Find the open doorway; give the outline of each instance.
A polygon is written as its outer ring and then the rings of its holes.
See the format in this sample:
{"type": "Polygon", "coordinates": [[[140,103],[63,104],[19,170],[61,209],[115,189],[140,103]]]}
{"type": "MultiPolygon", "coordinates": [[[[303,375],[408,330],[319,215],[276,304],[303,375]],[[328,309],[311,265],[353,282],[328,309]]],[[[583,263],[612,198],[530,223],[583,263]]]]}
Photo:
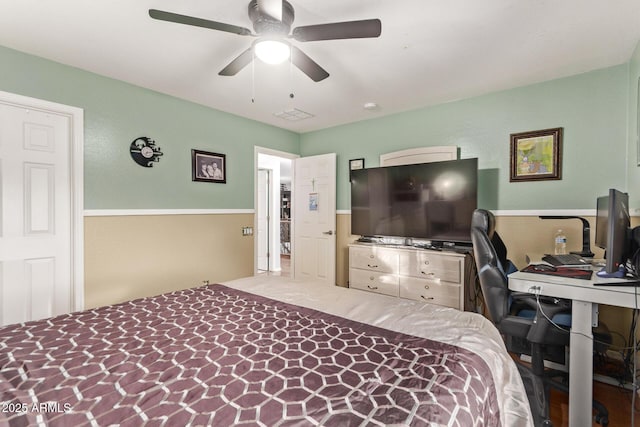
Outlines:
{"type": "Polygon", "coordinates": [[[256,228],[255,247],[255,274],[266,274],[288,276],[292,276],[292,268],[293,246],[291,240],[293,225],[291,197],[293,180],[293,159],[299,157],[294,154],[256,147],[256,170],[255,207],[256,228]]]}
{"type": "Polygon", "coordinates": [[[270,195],[272,191],[271,188],[272,172],[270,169],[258,168],[257,195],[256,222],[257,268],[258,273],[268,272],[270,262],[269,258],[270,236],[269,229],[270,218],[269,214],[271,204],[270,195]]]}

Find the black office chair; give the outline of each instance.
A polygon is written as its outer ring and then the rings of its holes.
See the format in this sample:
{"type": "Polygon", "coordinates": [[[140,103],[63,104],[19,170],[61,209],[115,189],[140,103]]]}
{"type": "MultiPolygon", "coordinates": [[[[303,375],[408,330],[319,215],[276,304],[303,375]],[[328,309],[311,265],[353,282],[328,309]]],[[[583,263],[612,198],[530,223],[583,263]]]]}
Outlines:
{"type": "MultiPolygon", "coordinates": [[[[495,219],[492,213],[486,210],[478,209],[473,212],[471,234],[474,256],[484,299],[492,321],[504,337],[524,338],[530,345],[531,364],[516,363],[526,387],[534,420],[536,426],[552,426],[549,417],[549,392],[551,386],[568,393],[567,384],[553,379],[565,373],[544,369],[544,355],[545,347],[565,346],[569,345],[569,333],[568,328],[557,327],[554,320],[571,313],[571,302],[567,301],[524,293],[513,292],[509,290],[507,277],[504,271],[506,260],[506,246],[499,256],[492,240],[499,245],[502,241],[495,231],[495,219]],[[521,314],[527,311],[536,313],[533,317],[521,314]]],[[[608,413],[605,407],[595,400],[593,405],[597,412],[596,421],[604,426],[608,426],[608,413]]]]}

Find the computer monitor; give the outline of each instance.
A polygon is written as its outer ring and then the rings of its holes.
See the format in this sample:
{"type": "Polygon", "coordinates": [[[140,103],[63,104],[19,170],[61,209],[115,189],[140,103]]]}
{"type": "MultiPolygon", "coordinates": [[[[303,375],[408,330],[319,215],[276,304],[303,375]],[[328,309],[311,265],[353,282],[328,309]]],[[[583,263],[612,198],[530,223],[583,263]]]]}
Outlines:
{"type": "Polygon", "coordinates": [[[620,265],[624,266],[629,255],[630,243],[630,219],[628,205],[628,194],[611,188],[608,195],[597,198],[596,232],[595,239],[595,244],[605,250],[605,256],[606,262],[605,271],[608,273],[613,273],[618,271],[620,265]]]}

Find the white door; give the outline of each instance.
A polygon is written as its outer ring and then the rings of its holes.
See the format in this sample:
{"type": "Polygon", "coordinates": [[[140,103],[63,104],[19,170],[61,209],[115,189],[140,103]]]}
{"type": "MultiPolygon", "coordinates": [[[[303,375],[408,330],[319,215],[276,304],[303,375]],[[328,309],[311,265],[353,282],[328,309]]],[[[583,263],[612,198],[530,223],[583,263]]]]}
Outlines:
{"type": "Polygon", "coordinates": [[[269,190],[270,180],[270,171],[266,169],[258,169],[258,187],[257,234],[258,255],[257,264],[257,269],[261,271],[270,271],[269,258],[269,246],[270,242],[269,235],[269,206],[270,194],[269,190]]]}
{"type": "Polygon", "coordinates": [[[12,94],[0,93],[0,202],[1,206],[0,233],[0,325],[38,319],[69,312],[77,308],[76,278],[74,272],[75,257],[73,252],[77,230],[73,222],[77,200],[73,187],[74,131],[78,129],[72,115],[4,101],[12,94]]]}
{"type": "Polygon", "coordinates": [[[306,157],[294,160],[294,191],[292,199],[294,206],[293,218],[295,222],[293,251],[294,259],[294,274],[296,279],[312,279],[321,281],[328,285],[335,285],[336,255],[336,153],[306,157]]]}

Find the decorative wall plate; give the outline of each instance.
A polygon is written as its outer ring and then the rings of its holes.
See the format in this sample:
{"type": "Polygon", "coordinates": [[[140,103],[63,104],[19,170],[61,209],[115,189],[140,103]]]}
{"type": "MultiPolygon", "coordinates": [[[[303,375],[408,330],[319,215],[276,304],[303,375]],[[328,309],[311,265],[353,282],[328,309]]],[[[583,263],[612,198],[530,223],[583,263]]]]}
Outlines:
{"type": "Polygon", "coordinates": [[[154,162],[158,162],[160,157],[164,154],[160,150],[160,148],[156,145],[155,141],[148,137],[138,137],[130,144],[130,153],[133,160],[138,164],[144,167],[152,167],[154,162]]]}

